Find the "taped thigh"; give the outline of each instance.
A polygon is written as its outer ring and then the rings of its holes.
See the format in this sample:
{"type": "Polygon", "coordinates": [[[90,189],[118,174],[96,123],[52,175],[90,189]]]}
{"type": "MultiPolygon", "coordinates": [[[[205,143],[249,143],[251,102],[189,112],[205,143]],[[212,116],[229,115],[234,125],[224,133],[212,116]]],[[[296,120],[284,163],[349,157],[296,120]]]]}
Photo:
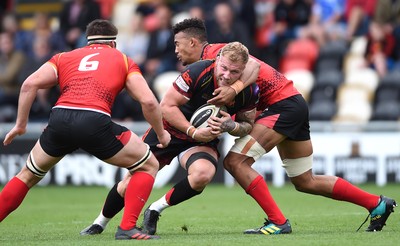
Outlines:
{"type": "Polygon", "coordinates": [[[26,165],[27,169],[31,171],[34,175],[40,178],[43,178],[46,174],[47,172],[43,170],[37,166],[35,161],[33,155],[32,151],[31,151],[28,157],[26,165]]]}
{"type": "Polygon", "coordinates": [[[289,177],[295,177],[300,175],[304,173],[312,168],[313,157],[312,153],[310,156],[293,159],[285,159],[282,161],[282,165],[285,169],[288,176],[289,177]]]}
{"type": "Polygon", "coordinates": [[[188,170],[190,165],[197,160],[202,159],[204,159],[210,161],[215,167],[217,171],[217,169],[218,163],[216,159],[210,154],[205,152],[198,152],[194,153],[187,159],[186,164],[186,170],[188,170]]]}
{"type": "Polygon", "coordinates": [[[147,148],[147,150],[143,157],[138,161],[129,167],[127,167],[128,171],[131,172],[132,172],[139,168],[145,163],[146,163],[146,161],[150,159],[152,153],[151,153],[149,145],[145,144],[147,148]]]}
{"type": "Polygon", "coordinates": [[[256,161],[257,160],[266,153],[265,149],[250,135],[246,135],[246,136],[239,138],[236,139],[234,144],[230,150],[232,152],[251,157],[256,161]]]}

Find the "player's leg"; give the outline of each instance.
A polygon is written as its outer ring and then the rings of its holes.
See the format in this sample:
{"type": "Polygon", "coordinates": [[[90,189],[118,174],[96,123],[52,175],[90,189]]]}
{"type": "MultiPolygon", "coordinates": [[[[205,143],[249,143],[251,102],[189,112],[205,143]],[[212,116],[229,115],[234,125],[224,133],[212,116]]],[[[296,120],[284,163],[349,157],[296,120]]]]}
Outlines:
{"type": "Polygon", "coordinates": [[[37,184],[45,175],[62,157],[53,157],[45,153],[38,141],[30,153],[26,162],[26,164],[17,175],[8,182],[3,189],[0,194],[0,222],[6,218],[11,212],[18,208],[24,199],[30,188],[37,184]]]}
{"type": "Polygon", "coordinates": [[[328,197],[337,200],[350,202],[366,208],[371,215],[371,223],[367,231],[380,231],[384,225],[388,217],[397,203],[393,199],[369,193],[353,185],[347,181],[339,177],[324,175],[314,175],[312,172],[312,147],[311,140],[303,141],[294,141],[286,140],[277,147],[283,161],[283,164],[289,177],[297,190],[303,192],[328,197]]]}
{"type": "Polygon", "coordinates": [[[237,181],[246,192],[248,194],[253,197],[267,215],[268,219],[262,227],[255,229],[246,230],[245,234],[274,234],[289,233],[292,231],[289,223],[277,205],[269,191],[267,184],[263,177],[255,170],[251,166],[257,159],[270,150],[285,138],[284,136],[267,127],[260,124],[255,124],[251,133],[247,136],[236,140],[235,144],[227,155],[224,160],[224,167],[237,181]]]}
{"type": "Polygon", "coordinates": [[[182,167],[187,170],[188,176],[179,182],[173,187],[163,196],[147,208],[144,214],[143,227],[142,229],[150,234],[154,234],[156,232],[158,219],[162,211],[167,208],[183,202],[201,193],[209,182],[210,183],[216,172],[217,164],[217,153],[212,148],[204,146],[198,146],[190,149],[179,156],[179,161],[182,167]]]}
{"type": "Polygon", "coordinates": [[[121,181],[116,183],[110,190],[107,196],[101,211],[98,216],[93,222],[93,223],[81,231],[79,235],[94,235],[99,234],[103,232],[107,225],[115,215],[119,213],[124,207],[124,197],[127,185],[130,181],[131,175],[128,171],[121,181]]]}

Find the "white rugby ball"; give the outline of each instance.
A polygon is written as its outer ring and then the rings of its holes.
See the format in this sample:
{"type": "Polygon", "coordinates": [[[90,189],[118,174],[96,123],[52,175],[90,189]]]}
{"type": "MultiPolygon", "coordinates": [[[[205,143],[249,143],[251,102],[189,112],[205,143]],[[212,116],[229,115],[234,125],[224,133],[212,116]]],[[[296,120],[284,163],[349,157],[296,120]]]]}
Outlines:
{"type": "Polygon", "coordinates": [[[221,117],[220,112],[221,110],[226,111],[226,107],[225,106],[219,107],[215,105],[209,104],[205,104],[196,110],[192,116],[190,120],[190,122],[194,127],[199,128],[204,128],[208,126],[207,120],[212,116],[221,117]]]}

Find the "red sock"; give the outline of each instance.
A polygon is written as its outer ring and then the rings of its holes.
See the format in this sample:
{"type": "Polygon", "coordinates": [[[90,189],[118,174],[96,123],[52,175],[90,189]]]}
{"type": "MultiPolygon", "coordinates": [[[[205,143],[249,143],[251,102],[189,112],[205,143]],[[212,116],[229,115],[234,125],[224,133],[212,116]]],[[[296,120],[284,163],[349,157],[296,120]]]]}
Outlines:
{"type": "Polygon", "coordinates": [[[269,220],[275,224],[280,225],[284,224],[287,220],[275,202],[269,191],[267,184],[264,180],[260,175],[255,178],[247,188],[246,193],[253,197],[265,212],[269,220]]]}
{"type": "Polygon", "coordinates": [[[18,178],[17,177],[13,177],[5,186],[1,192],[0,195],[0,222],[4,220],[9,214],[19,207],[26,195],[29,190],[28,186],[18,178]]]}
{"type": "Polygon", "coordinates": [[[369,211],[376,207],[379,201],[380,197],[376,195],[368,193],[353,185],[347,181],[341,178],[338,178],[333,188],[332,193],[332,198],[336,200],[345,201],[350,202],[356,204],[365,208],[369,211]]]}
{"type": "Polygon", "coordinates": [[[120,226],[123,230],[129,230],[136,226],[137,220],[142,210],[150,195],[155,180],[150,174],[143,172],[135,172],[132,176],[128,185],[126,189],[125,196],[125,206],[123,215],[122,220],[120,226]]]}

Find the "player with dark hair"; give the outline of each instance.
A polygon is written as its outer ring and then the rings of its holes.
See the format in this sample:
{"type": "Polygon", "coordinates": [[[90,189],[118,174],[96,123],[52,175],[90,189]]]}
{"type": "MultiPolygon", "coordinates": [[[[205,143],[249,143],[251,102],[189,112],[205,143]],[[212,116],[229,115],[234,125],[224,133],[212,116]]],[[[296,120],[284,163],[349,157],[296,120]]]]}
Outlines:
{"type": "MultiPolygon", "coordinates": [[[[294,87],[292,81],[287,80],[284,76],[264,62],[257,60],[260,65],[260,71],[256,82],[260,90],[260,101],[256,109],[263,111],[256,120],[254,128],[250,134],[238,140],[224,161],[224,166],[235,178],[248,195],[253,197],[267,215],[268,219],[261,228],[246,230],[245,233],[251,234],[283,234],[292,232],[291,225],[280,210],[270,193],[266,181],[251,166],[256,160],[276,146],[279,151],[285,168],[292,182],[297,190],[312,194],[325,196],[333,199],[350,202],[361,206],[367,209],[372,217],[367,231],[377,231],[381,230],[396,203],[393,199],[368,193],[337,177],[312,174],[312,147],[309,130],[308,109],[306,103],[300,94],[294,87]],[[243,151],[245,143],[252,147],[247,152],[243,151]]],[[[204,23],[201,19],[191,18],[178,23],[172,27],[175,37],[175,52],[183,64],[190,64],[202,59],[209,59],[215,57],[226,44],[208,44],[204,23]]],[[[100,214],[91,228],[101,228],[100,223],[105,223],[122,209],[123,205],[119,206],[114,205],[121,195],[114,191],[114,198],[108,197],[103,208],[103,213],[106,207],[108,214],[100,214]]],[[[220,94],[208,101],[218,104],[228,104],[242,87],[238,86],[233,90],[228,87],[222,87],[218,88],[220,94]]],[[[155,232],[160,211],[148,208],[145,212],[143,230],[150,233],[155,232]]],[[[99,234],[101,230],[91,230],[87,234],[99,234]]],[[[249,84],[249,80],[243,80],[245,87],[249,84]]]]}
{"type": "MultiPolygon", "coordinates": [[[[171,133],[172,139],[168,147],[163,149],[156,149],[152,147],[154,143],[154,134],[152,128],[144,135],[144,142],[149,144],[152,151],[160,163],[160,168],[171,163],[174,157],[178,155],[178,160],[181,166],[187,171],[188,175],[168,191],[158,202],[160,210],[176,205],[202,193],[206,186],[216,174],[219,154],[217,148],[219,141],[218,137],[225,131],[235,136],[244,136],[250,132],[256,112],[255,108],[258,100],[258,86],[254,83],[239,92],[232,103],[226,105],[227,112],[221,112],[223,118],[211,117],[208,123],[210,127],[202,128],[195,128],[189,121],[194,112],[212,98],[215,89],[224,86],[230,86],[240,78],[248,61],[248,49],[237,41],[226,45],[215,59],[199,61],[188,66],[175,81],[161,101],[163,115],[166,130],[171,133]],[[235,121],[230,117],[235,114],[235,121]]],[[[99,234],[104,230],[109,220],[123,208],[122,198],[127,182],[131,176],[129,174],[110,190],[103,208],[100,214],[95,220],[93,224],[81,231],[81,235],[99,234]]]]}
{"type": "Polygon", "coordinates": [[[126,187],[125,200],[125,208],[122,220],[115,235],[115,239],[132,239],[143,240],[160,238],[143,232],[136,226],[137,219],[151,192],[159,166],[157,159],[153,156],[147,144],[143,143],[139,137],[125,127],[114,123],[111,119],[111,108],[118,93],[125,88],[131,96],[141,104],[145,117],[156,133],[156,140],[160,149],[169,145],[170,135],[163,127],[161,110],[156,98],[148,86],[137,65],[127,56],[115,49],[118,30],[112,23],[106,20],[95,20],[88,24],[86,33],[88,41],[88,46],[67,52],[56,54],[47,62],[25,80],[21,88],[18,107],[18,116],[15,125],[5,137],[3,144],[8,146],[16,136],[24,134],[27,126],[30,109],[39,89],[45,89],[60,84],[61,95],[52,110],[48,124],[28,156],[26,164],[19,173],[6,184],[0,194],[0,221],[4,220],[10,213],[19,207],[29,190],[41,180],[51,168],[55,165],[66,155],[80,148],[102,160],[110,164],[128,169],[132,177],[126,187]]]}
{"type": "MultiPolygon", "coordinates": [[[[253,197],[268,215],[268,219],[261,228],[246,230],[246,234],[271,234],[290,233],[292,230],[275,203],[262,176],[251,167],[254,162],[264,154],[277,147],[279,153],[288,176],[296,189],[302,192],[323,196],[337,200],[346,201],[362,206],[369,211],[371,218],[367,231],[380,231],[385,224],[386,220],[397,204],[393,199],[368,193],[358,188],[341,178],[327,175],[313,175],[312,170],[312,146],[309,129],[308,108],[306,103],[300,94],[284,76],[263,62],[259,61],[261,66],[259,74],[256,82],[260,89],[260,100],[256,109],[262,112],[257,118],[250,134],[237,140],[224,160],[224,166],[247,193],[253,197]]],[[[207,59],[216,55],[225,44],[207,44],[206,36],[203,21],[196,19],[187,19],[173,26],[177,56],[184,63],[189,64],[199,59],[207,59]],[[197,27],[197,32],[192,31],[193,26],[197,27]]],[[[158,221],[153,219],[150,224],[154,224],[158,221]]]]}

